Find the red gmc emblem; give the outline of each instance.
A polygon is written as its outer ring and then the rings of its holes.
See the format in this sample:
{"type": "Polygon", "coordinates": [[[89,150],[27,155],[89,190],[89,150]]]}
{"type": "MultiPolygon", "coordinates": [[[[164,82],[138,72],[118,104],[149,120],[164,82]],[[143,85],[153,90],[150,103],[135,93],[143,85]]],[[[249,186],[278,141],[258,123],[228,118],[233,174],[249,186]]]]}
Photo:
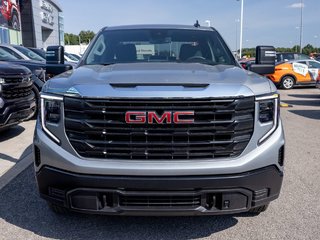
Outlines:
{"type": "Polygon", "coordinates": [[[144,123],[153,124],[172,124],[170,123],[179,124],[189,124],[194,123],[194,111],[175,111],[177,112],[165,111],[163,114],[159,115],[154,111],[128,111],[125,115],[125,119],[126,123],[131,124],[146,124],[144,123]]]}

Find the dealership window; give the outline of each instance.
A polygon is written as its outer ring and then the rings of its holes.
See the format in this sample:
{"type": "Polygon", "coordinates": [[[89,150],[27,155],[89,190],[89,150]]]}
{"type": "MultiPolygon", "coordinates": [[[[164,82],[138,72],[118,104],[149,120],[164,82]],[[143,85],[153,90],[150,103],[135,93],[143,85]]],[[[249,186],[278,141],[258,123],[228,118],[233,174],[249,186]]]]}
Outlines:
{"type": "Polygon", "coordinates": [[[0,42],[3,43],[10,43],[9,40],[9,30],[6,28],[0,28],[0,42]]]}
{"type": "Polygon", "coordinates": [[[21,32],[14,30],[9,29],[10,41],[11,44],[15,44],[18,45],[22,44],[22,41],[21,32]]]}

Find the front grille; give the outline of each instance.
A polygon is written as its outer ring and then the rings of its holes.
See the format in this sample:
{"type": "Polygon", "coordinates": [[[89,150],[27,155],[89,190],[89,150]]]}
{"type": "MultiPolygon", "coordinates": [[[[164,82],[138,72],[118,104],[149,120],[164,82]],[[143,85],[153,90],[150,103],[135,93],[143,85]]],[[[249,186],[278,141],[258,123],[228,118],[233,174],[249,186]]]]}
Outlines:
{"type": "Polygon", "coordinates": [[[27,82],[31,81],[31,80],[30,76],[6,76],[4,79],[6,84],[18,83],[27,82]]]}
{"type": "Polygon", "coordinates": [[[3,90],[2,94],[3,98],[8,99],[13,99],[27,97],[31,95],[32,93],[32,84],[31,86],[17,87],[3,89],[3,90]]]}
{"type": "Polygon", "coordinates": [[[120,206],[129,207],[151,207],[149,208],[160,207],[166,208],[175,207],[196,207],[201,206],[201,197],[200,195],[196,196],[132,196],[120,195],[119,198],[119,204],[120,206]]]}
{"type": "Polygon", "coordinates": [[[222,99],[201,99],[147,100],[141,99],[137,100],[115,99],[80,99],[65,97],[65,126],[68,139],[79,155],[89,158],[118,159],[160,159],[164,160],[177,159],[207,159],[239,156],[247,145],[253,133],[254,119],[254,98],[222,99]],[[159,115],[166,111],[186,111],[194,111],[194,124],[126,124],[124,114],[128,111],[156,111],[159,115]]]}

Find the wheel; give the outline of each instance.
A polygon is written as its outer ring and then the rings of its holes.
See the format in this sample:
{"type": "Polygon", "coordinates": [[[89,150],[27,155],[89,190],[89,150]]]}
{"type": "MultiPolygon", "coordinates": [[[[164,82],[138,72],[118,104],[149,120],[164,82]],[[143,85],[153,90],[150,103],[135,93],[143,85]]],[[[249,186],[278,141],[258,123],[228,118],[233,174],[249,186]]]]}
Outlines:
{"type": "Polygon", "coordinates": [[[286,77],[283,77],[281,81],[281,86],[280,84],[281,88],[282,88],[287,90],[292,89],[295,83],[295,81],[293,77],[289,76],[284,76],[286,77]]]}
{"type": "Polygon", "coordinates": [[[11,20],[11,27],[15,30],[20,30],[20,24],[19,19],[17,13],[13,13],[11,20]]]}
{"type": "Polygon", "coordinates": [[[49,208],[55,213],[58,214],[67,214],[71,212],[66,208],[61,206],[59,206],[57,205],[49,202],[48,203],[49,208]]]}
{"type": "Polygon", "coordinates": [[[259,214],[267,210],[267,209],[269,205],[270,204],[265,204],[267,205],[263,205],[258,207],[251,208],[248,212],[248,213],[253,214],[259,214]]]}

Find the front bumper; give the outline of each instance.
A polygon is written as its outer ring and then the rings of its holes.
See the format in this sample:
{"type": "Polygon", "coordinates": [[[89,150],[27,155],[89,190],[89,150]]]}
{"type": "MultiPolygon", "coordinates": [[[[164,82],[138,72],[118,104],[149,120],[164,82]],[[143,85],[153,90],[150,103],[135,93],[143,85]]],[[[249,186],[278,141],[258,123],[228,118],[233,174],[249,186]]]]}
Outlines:
{"type": "Polygon", "coordinates": [[[34,114],[36,103],[35,97],[33,93],[26,97],[17,99],[13,99],[7,100],[8,99],[3,99],[4,103],[4,107],[0,109],[0,129],[3,128],[13,125],[17,124],[29,118],[34,114]]]}
{"type": "Polygon", "coordinates": [[[256,170],[239,174],[220,175],[210,176],[192,176],[170,177],[144,176],[146,177],[128,176],[114,176],[94,175],[73,173],[53,168],[45,165],[36,175],[39,189],[41,197],[54,204],[68,208],[74,211],[98,214],[121,215],[203,215],[230,214],[249,211],[251,208],[267,204],[278,197],[282,185],[283,173],[275,166],[270,166],[256,170]]]}

